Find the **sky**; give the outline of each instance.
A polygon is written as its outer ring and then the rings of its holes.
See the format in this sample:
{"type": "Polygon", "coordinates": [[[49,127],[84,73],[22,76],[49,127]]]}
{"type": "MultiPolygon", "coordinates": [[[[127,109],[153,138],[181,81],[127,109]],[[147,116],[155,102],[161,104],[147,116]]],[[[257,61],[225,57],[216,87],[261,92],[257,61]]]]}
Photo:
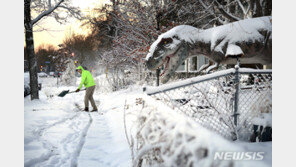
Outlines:
{"type": "MultiPolygon", "coordinates": [[[[34,38],[34,44],[35,48],[37,48],[42,44],[51,44],[55,46],[58,46],[58,44],[61,44],[66,34],[71,31],[71,30],[79,33],[83,33],[83,29],[80,28],[79,23],[80,22],[75,19],[70,19],[67,24],[62,25],[54,20],[54,18],[48,17],[42,19],[41,27],[47,30],[38,32],[34,32],[33,36],[34,38]]],[[[94,7],[94,6],[103,4],[109,1],[110,0],[72,0],[74,6],[79,6],[82,11],[94,7]]],[[[34,31],[39,28],[38,27],[34,27],[34,31]]]]}

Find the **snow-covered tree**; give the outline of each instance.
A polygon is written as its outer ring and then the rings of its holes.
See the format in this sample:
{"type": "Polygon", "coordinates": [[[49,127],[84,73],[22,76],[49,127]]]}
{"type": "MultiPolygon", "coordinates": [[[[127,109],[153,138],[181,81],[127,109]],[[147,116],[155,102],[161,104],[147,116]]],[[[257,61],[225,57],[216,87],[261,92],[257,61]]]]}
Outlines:
{"type": "Polygon", "coordinates": [[[75,72],[76,68],[75,63],[73,60],[69,59],[68,59],[66,63],[67,64],[66,66],[66,70],[64,71],[62,76],[61,77],[61,84],[69,86],[75,86],[76,80],[75,72]]]}
{"type": "Polygon", "coordinates": [[[94,50],[95,46],[95,42],[93,37],[92,34],[88,35],[79,34],[71,32],[67,35],[66,36],[63,41],[63,46],[72,54],[73,52],[73,58],[79,62],[79,64],[82,64],[86,66],[93,66],[93,62],[97,61],[96,60],[96,56],[94,50]]]}
{"type": "Polygon", "coordinates": [[[38,86],[37,68],[37,64],[36,57],[34,51],[33,28],[33,26],[40,22],[40,20],[48,16],[54,17],[58,22],[62,23],[66,21],[69,16],[80,17],[80,11],[78,8],[71,6],[71,0],[54,0],[56,1],[48,0],[24,0],[24,20],[25,34],[26,50],[28,55],[29,67],[30,79],[31,95],[31,99],[39,99],[38,86]],[[31,17],[37,15],[33,18],[31,17]]]}
{"type": "Polygon", "coordinates": [[[198,18],[199,18],[201,25],[202,26],[197,28],[209,28],[215,25],[223,25],[228,23],[231,22],[242,20],[248,18],[252,18],[264,16],[270,16],[272,13],[272,0],[259,0],[261,1],[255,0],[198,0],[198,4],[203,8],[198,18]]]}

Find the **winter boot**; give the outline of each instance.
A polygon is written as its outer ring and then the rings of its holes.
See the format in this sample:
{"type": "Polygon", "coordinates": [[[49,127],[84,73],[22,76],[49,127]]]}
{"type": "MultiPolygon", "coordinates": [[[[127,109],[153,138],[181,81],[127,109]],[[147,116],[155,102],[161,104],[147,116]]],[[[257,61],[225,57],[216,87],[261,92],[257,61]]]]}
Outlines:
{"type": "Polygon", "coordinates": [[[96,109],[94,109],[90,112],[97,112],[99,110],[96,109]]]}
{"type": "Polygon", "coordinates": [[[85,107],[84,111],[89,111],[88,107],[85,107]]]}

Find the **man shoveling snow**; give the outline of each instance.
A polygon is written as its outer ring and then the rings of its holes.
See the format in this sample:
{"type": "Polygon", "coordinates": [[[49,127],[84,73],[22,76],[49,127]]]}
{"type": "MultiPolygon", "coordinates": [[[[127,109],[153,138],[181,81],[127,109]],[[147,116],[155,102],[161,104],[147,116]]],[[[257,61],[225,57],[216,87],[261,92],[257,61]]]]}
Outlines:
{"type": "Polygon", "coordinates": [[[95,87],[96,85],[94,80],[91,74],[88,70],[85,70],[82,66],[78,66],[76,70],[81,74],[81,82],[76,92],[79,92],[83,85],[86,87],[86,91],[84,99],[85,107],[84,111],[89,111],[89,100],[91,104],[93,108],[94,109],[90,112],[94,112],[97,111],[97,107],[93,98],[94,90],[95,92],[95,87]]]}

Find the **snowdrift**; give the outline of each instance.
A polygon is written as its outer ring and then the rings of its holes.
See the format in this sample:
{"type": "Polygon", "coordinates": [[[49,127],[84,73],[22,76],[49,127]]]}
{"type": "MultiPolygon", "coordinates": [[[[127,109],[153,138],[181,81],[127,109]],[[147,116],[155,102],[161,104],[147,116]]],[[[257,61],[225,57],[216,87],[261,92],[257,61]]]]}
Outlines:
{"type": "Polygon", "coordinates": [[[139,114],[138,117],[137,126],[136,143],[134,147],[136,150],[135,158],[132,166],[168,166],[172,167],[177,166],[200,166],[205,167],[209,166],[214,167],[227,166],[244,167],[269,166],[271,162],[261,161],[247,161],[219,160],[215,160],[215,153],[218,152],[228,151],[233,152],[243,152],[247,151],[245,146],[252,143],[247,143],[244,147],[233,142],[229,141],[214,133],[204,128],[186,116],[178,113],[156,101],[150,97],[146,97],[146,104],[139,114]]]}

